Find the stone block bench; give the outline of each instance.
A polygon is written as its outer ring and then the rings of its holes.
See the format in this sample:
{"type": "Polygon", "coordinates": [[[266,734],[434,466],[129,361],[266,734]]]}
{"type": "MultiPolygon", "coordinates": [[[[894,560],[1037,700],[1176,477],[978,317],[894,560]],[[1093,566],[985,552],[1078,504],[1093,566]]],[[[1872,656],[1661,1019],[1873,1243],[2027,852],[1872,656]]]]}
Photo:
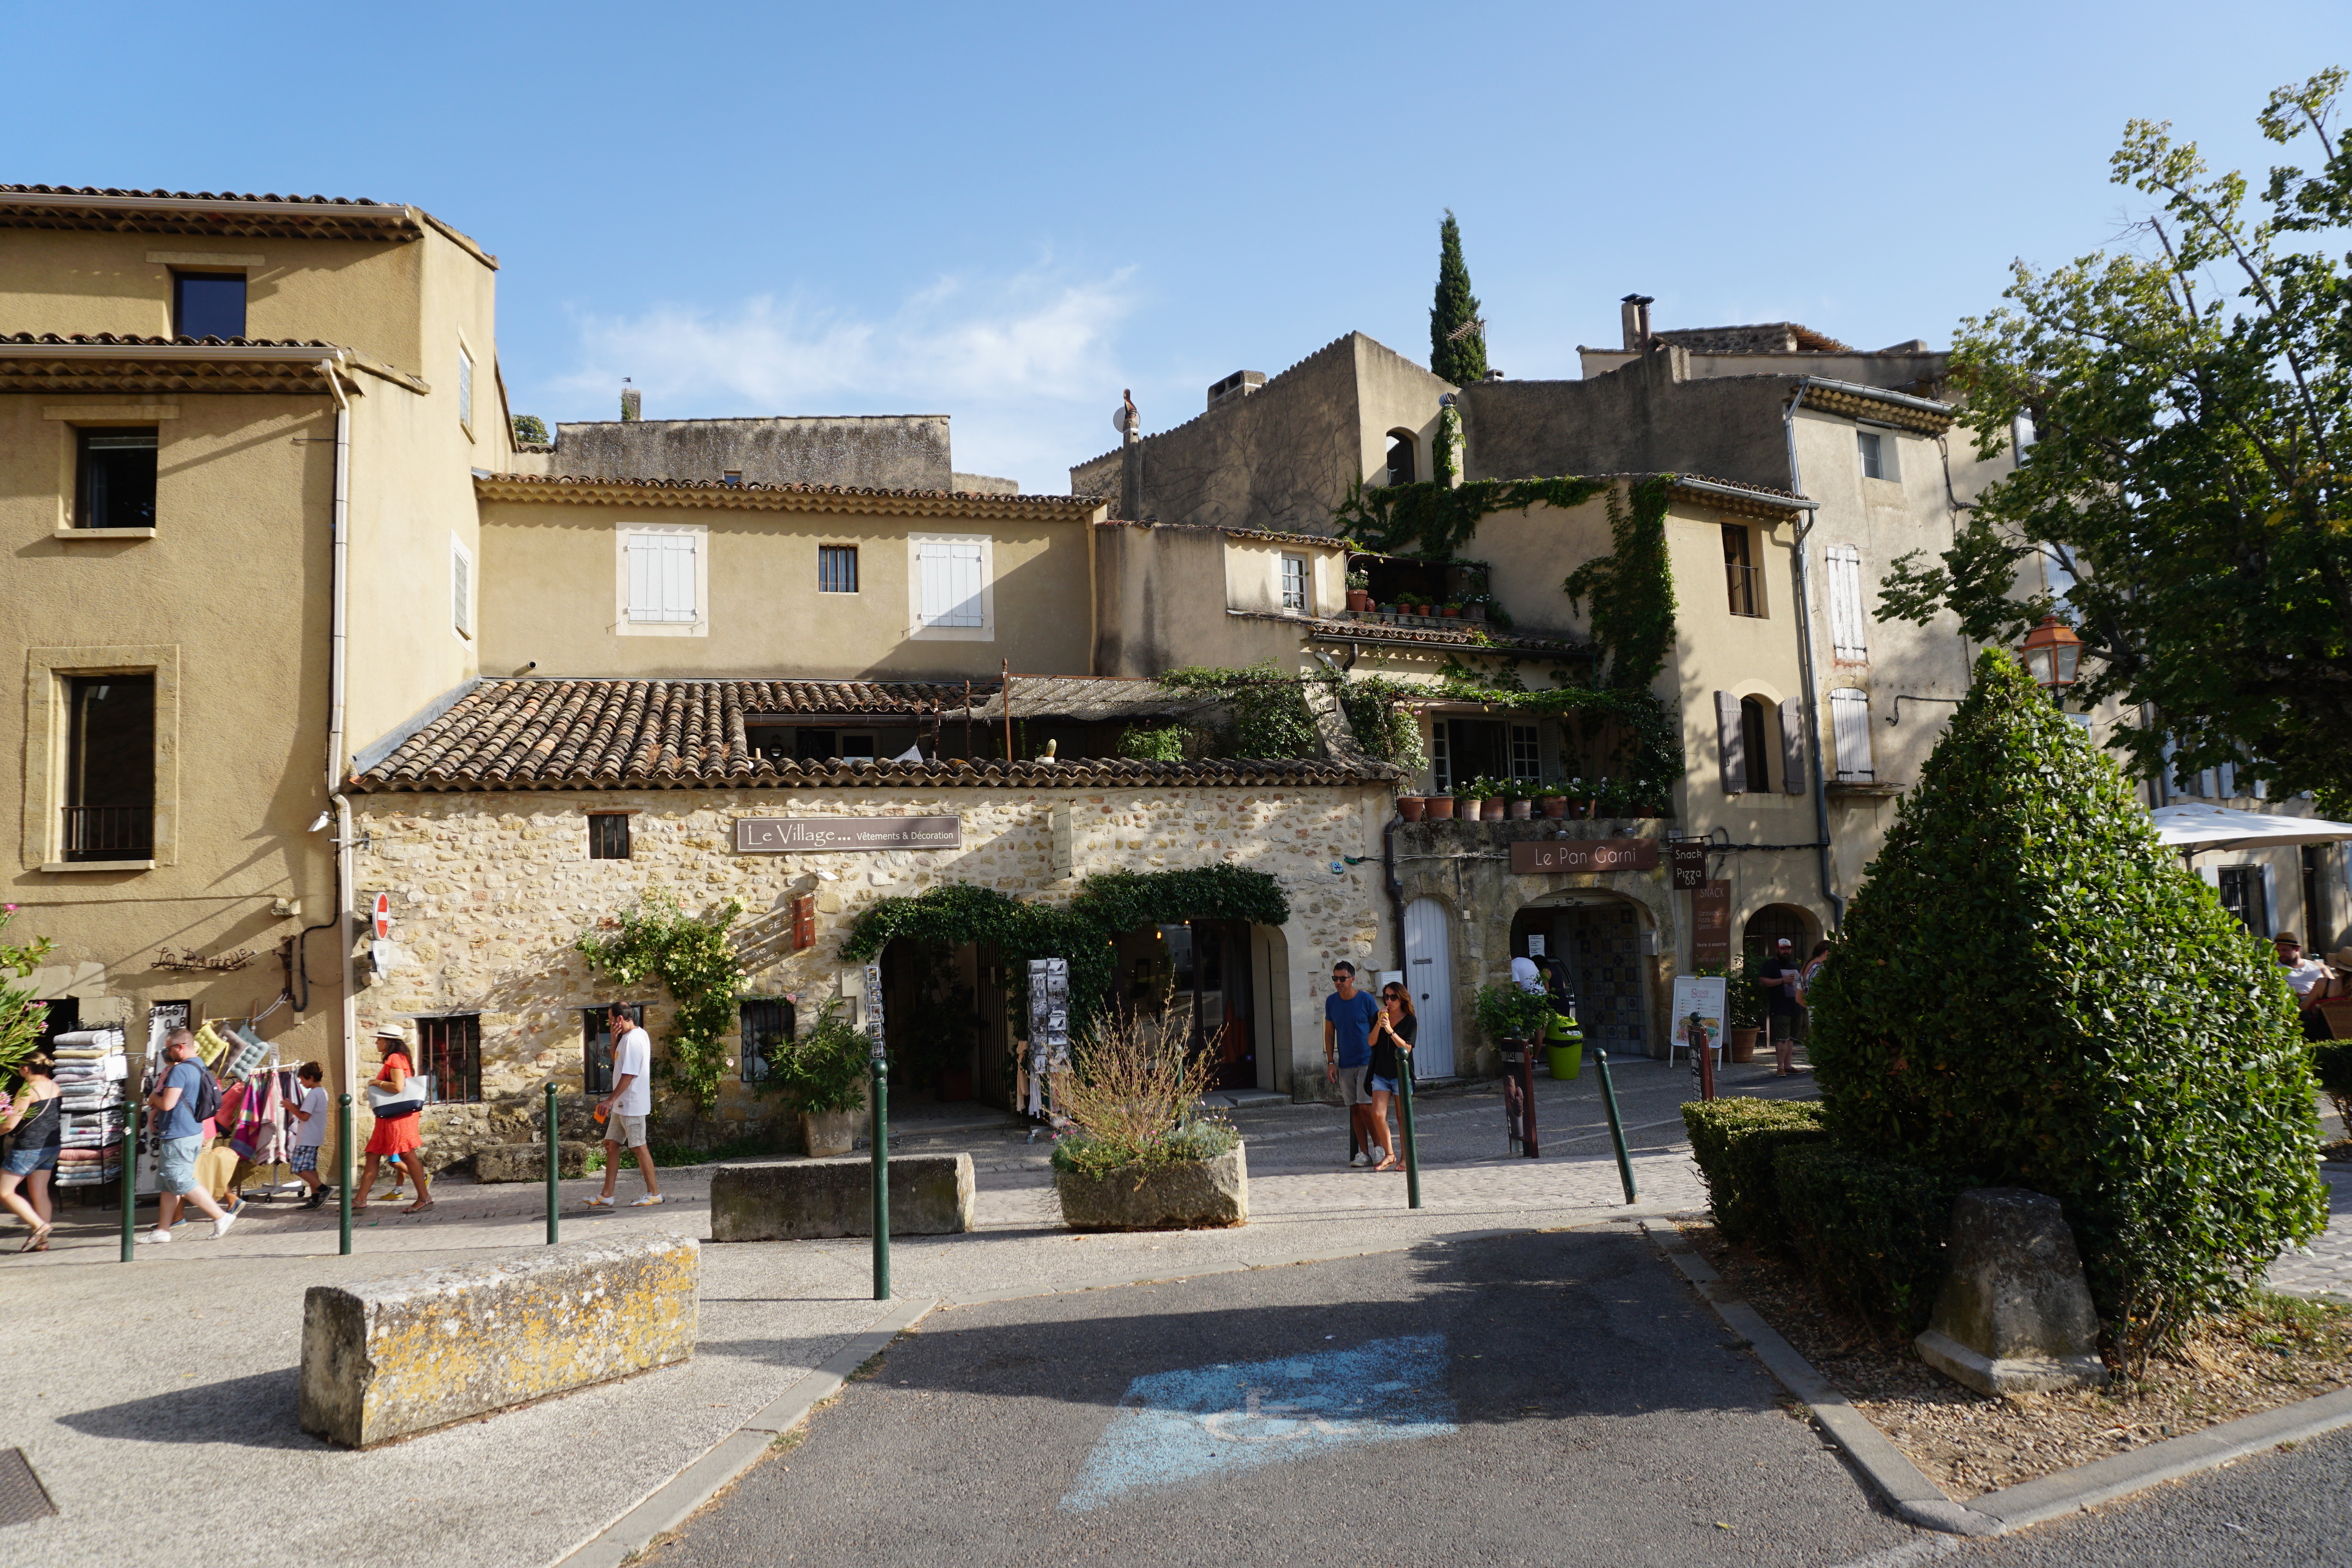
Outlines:
{"type": "MultiPolygon", "coordinates": [[[[476,1151],[476,1178],[482,1183],[545,1182],[545,1145],[540,1143],[487,1145],[476,1151]]],[[[559,1178],[575,1178],[587,1175],[587,1160],[595,1145],[562,1139],[558,1145],[559,1178]]]]}
{"type": "MultiPolygon", "coordinates": [[[[716,1242],[781,1240],[864,1236],[873,1234],[870,1157],[856,1156],[718,1167],[711,1187],[711,1239],[716,1242]]],[[[889,1160],[890,1233],[915,1235],[958,1233],[975,1228],[975,1179],[969,1154],[893,1155],[889,1160]]]]}
{"type": "Polygon", "coordinates": [[[698,1333],[699,1243],[688,1238],[666,1236],[575,1242],[519,1254],[497,1262],[458,1266],[344,1285],[310,1287],[305,1301],[299,1401],[299,1427],[339,1445],[364,1449],[468,1418],[689,1359],[698,1333]]]}

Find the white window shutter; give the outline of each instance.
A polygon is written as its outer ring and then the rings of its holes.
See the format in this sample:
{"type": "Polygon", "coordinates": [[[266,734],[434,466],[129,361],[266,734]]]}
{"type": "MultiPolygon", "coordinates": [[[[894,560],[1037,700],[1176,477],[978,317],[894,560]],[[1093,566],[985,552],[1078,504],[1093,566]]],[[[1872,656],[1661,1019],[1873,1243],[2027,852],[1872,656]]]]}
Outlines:
{"type": "Polygon", "coordinates": [[[2282,930],[2279,913],[2280,905],[2277,894],[2277,867],[2266,860],[2261,866],[2264,907],[2262,913],[2262,928],[2253,933],[2258,936],[2268,937],[2282,930]]]}
{"type": "Polygon", "coordinates": [[[1829,548],[1826,561],[1834,657],[1841,662],[1858,663],[1867,661],[1866,621],[1858,548],[1843,545],[1829,548]]]}
{"type": "Polygon", "coordinates": [[[1859,689],[1843,687],[1830,693],[1837,779],[1842,782],[1869,782],[1874,779],[1869,723],[1868,694],[1859,689]]]}
{"type": "Polygon", "coordinates": [[[976,629],[985,626],[982,601],[983,576],[982,546],[977,542],[941,540],[922,542],[919,547],[921,594],[920,619],[922,625],[976,629]]]}
{"type": "Polygon", "coordinates": [[[1747,789],[1747,760],[1745,755],[1740,699],[1733,694],[1717,690],[1715,695],[1718,724],[1718,737],[1722,786],[1727,794],[1744,793],[1747,789]]]}
{"type": "Polygon", "coordinates": [[[451,580],[453,626],[460,633],[470,637],[473,630],[470,614],[470,562],[462,549],[453,547],[451,559],[452,568],[451,580]]]}
{"type": "Polygon", "coordinates": [[[697,536],[690,533],[633,533],[628,541],[629,618],[632,622],[692,623],[699,618],[697,599],[697,536]]]}

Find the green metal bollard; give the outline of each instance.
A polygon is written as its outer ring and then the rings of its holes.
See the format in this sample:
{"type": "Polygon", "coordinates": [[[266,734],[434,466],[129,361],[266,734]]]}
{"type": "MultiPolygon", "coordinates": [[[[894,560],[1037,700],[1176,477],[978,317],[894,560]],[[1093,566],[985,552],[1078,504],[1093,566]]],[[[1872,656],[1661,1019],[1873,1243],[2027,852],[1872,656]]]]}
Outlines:
{"type": "Polygon", "coordinates": [[[1626,1203],[1630,1205],[1637,1200],[1637,1188],[1628,1153],[1605,1051],[1596,1051],[1598,1074],[1613,1142],[1626,1203]]]}
{"type": "Polygon", "coordinates": [[[559,1185],[560,1161],[557,1109],[558,1089],[552,1082],[545,1086],[546,1219],[547,1244],[558,1245],[560,1231],[559,1205],[559,1185]]]}
{"type": "Polygon", "coordinates": [[[135,1255],[135,1175],[142,1106],[133,1100],[126,1107],[126,1132],[121,1176],[121,1262],[132,1262],[135,1255]]]}
{"type": "Polygon", "coordinates": [[[339,1186],[340,1253],[348,1256],[352,1251],[352,1188],[354,1173],[352,1139],[352,1094],[345,1092],[339,1095],[338,1105],[339,1186]]]}
{"type": "Polygon", "coordinates": [[[873,1203],[873,1278],[875,1301],[890,1300],[889,1248],[889,1210],[887,1093],[887,1066],[877,1044],[873,1059],[873,1106],[871,1123],[873,1203]]]}
{"type": "Polygon", "coordinates": [[[1423,1205],[1413,1116],[1412,1064],[1409,1056],[1400,1053],[1399,1103],[1408,1180],[1408,1207],[1420,1210],[1423,1205]]]}

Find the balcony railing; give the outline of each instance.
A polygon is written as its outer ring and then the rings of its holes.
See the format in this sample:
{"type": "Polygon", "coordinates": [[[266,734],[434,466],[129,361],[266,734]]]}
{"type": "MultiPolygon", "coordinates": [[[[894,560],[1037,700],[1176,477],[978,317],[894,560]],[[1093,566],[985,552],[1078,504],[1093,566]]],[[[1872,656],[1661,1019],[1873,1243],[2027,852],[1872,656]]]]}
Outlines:
{"type": "Polygon", "coordinates": [[[63,808],[63,856],[68,862],[147,859],[152,854],[153,810],[147,806],[69,806],[63,808]]]}
{"type": "Polygon", "coordinates": [[[1726,563],[1730,614],[1760,618],[1766,615],[1765,587],[1761,567],[1726,563]]]}

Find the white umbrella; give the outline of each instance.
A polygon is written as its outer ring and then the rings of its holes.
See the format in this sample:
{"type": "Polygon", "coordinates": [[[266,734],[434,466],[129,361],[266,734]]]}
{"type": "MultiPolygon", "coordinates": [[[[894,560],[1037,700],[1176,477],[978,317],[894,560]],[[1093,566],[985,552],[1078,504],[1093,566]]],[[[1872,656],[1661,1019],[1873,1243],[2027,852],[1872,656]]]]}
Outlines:
{"type": "Polygon", "coordinates": [[[2314,817],[2279,816],[2212,805],[2191,803],[2156,808],[2149,813],[2163,844],[2189,854],[2213,850],[2248,850],[2294,846],[2352,840],[2352,824],[2314,817]]]}

